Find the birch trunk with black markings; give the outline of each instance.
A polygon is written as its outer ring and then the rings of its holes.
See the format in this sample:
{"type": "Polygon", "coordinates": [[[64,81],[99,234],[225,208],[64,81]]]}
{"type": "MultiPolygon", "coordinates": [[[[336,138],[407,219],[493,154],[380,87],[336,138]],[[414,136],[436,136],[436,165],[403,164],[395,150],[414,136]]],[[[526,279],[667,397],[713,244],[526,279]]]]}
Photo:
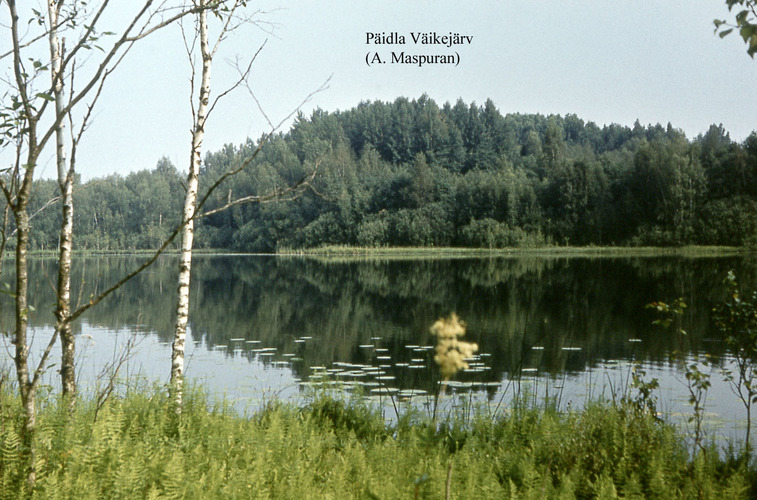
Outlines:
{"type": "MultiPolygon", "coordinates": [[[[208,36],[207,10],[203,8],[197,15],[197,22],[202,60],[201,82],[192,133],[192,142],[181,232],[181,251],[177,293],[176,318],[172,354],[171,377],[171,396],[176,412],[181,413],[183,389],[184,361],[186,334],[189,313],[191,266],[195,223],[194,218],[196,209],[203,139],[209,103],[212,57],[208,36]]],[[[205,0],[199,0],[199,7],[205,7],[205,0]]]]}
{"type": "Polygon", "coordinates": [[[74,172],[67,167],[65,140],[65,111],[64,78],[62,64],[63,51],[58,34],[60,11],[63,2],[59,0],[47,0],[48,8],[50,62],[50,69],[56,117],[56,158],[58,182],[61,196],[62,218],[59,240],[59,262],[56,292],[56,330],[61,340],[61,365],[60,370],[63,396],[73,404],[75,400],[76,386],[74,362],[75,354],[75,341],[69,319],[71,307],[71,265],[73,242],[73,192],[74,172]]]}

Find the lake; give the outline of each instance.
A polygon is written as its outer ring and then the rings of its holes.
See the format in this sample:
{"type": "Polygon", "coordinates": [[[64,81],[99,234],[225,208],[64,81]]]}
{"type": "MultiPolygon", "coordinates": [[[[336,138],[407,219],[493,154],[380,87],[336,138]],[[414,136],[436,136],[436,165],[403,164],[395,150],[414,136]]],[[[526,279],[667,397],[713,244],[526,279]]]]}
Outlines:
{"type": "MultiPolygon", "coordinates": [[[[272,398],[297,399],[324,382],[371,396],[386,408],[389,418],[399,402],[411,401],[428,410],[439,375],[432,355],[436,340],[428,329],[437,319],[455,312],[468,325],[465,340],[477,343],[480,349],[467,370],[454,376],[445,390],[446,411],[455,411],[471,401],[504,412],[514,393],[528,394],[538,402],[547,397],[563,407],[579,407],[592,397],[619,397],[626,389],[634,363],[640,363],[648,378],[660,379],[658,410],[684,426],[692,413],[682,365],[707,353],[726,365],[725,346],[709,319],[713,305],[724,298],[723,277],[733,268],[741,284],[757,285],[757,260],[754,256],[660,257],[492,257],[438,258],[402,257],[338,258],[291,256],[201,256],[194,257],[186,374],[217,398],[224,397],[243,411],[253,410],[272,398]],[[653,301],[671,302],[681,296],[688,306],[680,324],[667,330],[651,324],[657,316],[643,306],[653,301]]],[[[120,373],[124,379],[164,383],[168,381],[178,256],[166,256],[76,322],[79,384],[92,390],[106,365],[132,339],[137,346],[120,373]]],[[[140,263],[142,257],[128,256],[78,257],[73,264],[74,300],[86,301],[140,263]]],[[[30,302],[36,308],[29,318],[37,350],[52,331],[56,261],[40,258],[31,260],[30,302]]],[[[741,438],[745,411],[715,368],[706,406],[709,435],[718,439],[741,438]]],[[[13,269],[5,263],[3,281],[10,281],[13,269]]],[[[0,316],[8,332],[10,315],[0,316]]],[[[49,383],[58,387],[53,367],[49,383]]],[[[1,312],[10,311],[7,301],[1,312]]]]}

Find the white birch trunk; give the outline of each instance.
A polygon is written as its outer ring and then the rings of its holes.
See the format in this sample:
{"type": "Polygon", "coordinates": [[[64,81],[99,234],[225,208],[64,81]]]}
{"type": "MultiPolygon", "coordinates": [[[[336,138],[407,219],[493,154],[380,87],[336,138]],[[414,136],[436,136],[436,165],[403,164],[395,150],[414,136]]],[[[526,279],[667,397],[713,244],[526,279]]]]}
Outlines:
{"type": "Polygon", "coordinates": [[[28,292],[27,251],[29,235],[29,219],[26,207],[22,206],[20,210],[14,213],[17,226],[16,271],[16,319],[14,343],[15,347],[15,354],[14,359],[24,415],[22,437],[24,452],[27,456],[27,484],[32,489],[36,481],[36,446],[34,441],[36,429],[36,389],[32,383],[28,365],[28,359],[29,349],[27,343],[28,309],[27,296],[28,292]]]}
{"type": "Polygon", "coordinates": [[[10,11],[13,48],[13,72],[20,95],[27,114],[27,138],[26,169],[21,177],[14,204],[9,201],[16,226],[16,243],[15,318],[15,329],[12,339],[14,347],[14,362],[23,410],[22,439],[23,445],[22,454],[27,470],[26,478],[29,491],[33,489],[36,479],[36,446],[35,442],[36,424],[36,387],[30,374],[28,361],[29,351],[27,335],[29,310],[28,305],[28,276],[27,253],[30,228],[28,210],[28,205],[31,195],[31,186],[34,170],[40,150],[36,136],[37,121],[32,112],[24,83],[18,27],[18,18],[15,0],[8,0],[7,5],[10,11]]]}
{"type": "Polygon", "coordinates": [[[49,33],[50,67],[55,103],[57,125],[55,133],[56,137],[56,157],[59,189],[61,193],[62,213],[59,252],[59,264],[56,297],[56,329],[60,336],[62,353],[60,370],[63,396],[69,397],[73,405],[76,389],[74,362],[75,342],[70,323],[67,321],[70,314],[70,278],[73,235],[73,172],[68,171],[66,161],[65,138],[65,123],[63,113],[65,106],[61,68],[62,51],[58,35],[59,2],[55,0],[47,0],[50,29],[49,33]]]}
{"type": "Polygon", "coordinates": [[[171,386],[173,404],[177,412],[181,412],[186,331],[189,311],[189,295],[194,227],[194,217],[196,206],[204,129],[208,111],[212,58],[208,38],[207,12],[205,0],[200,0],[198,5],[202,8],[198,14],[198,25],[202,58],[202,72],[199,99],[192,136],[192,145],[183,216],[183,223],[181,238],[181,252],[177,296],[175,332],[172,350],[171,386]]]}

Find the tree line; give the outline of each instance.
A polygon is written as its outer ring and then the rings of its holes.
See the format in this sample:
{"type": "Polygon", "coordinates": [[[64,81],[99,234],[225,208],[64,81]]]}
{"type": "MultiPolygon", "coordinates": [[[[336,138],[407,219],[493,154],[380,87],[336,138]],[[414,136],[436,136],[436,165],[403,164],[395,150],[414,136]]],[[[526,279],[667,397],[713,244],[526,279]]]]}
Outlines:
{"type": "MultiPolygon", "coordinates": [[[[551,245],[751,245],[757,242],[757,133],[738,144],[721,125],[712,125],[706,133],[691,140],[671,125],[598,126],[574,115],[502,114],[489,99],[481,106],[460,100],[440,106],[426,95],[416,99],[399,98],[392,102],[363,102],[348,111],[314,111],[309,118],[300,114],[289,131],[270,138],[248,168],[229,180],[207,204],[208,210],[226,204],[228,199],[273,192],[308,175],[306,164],[320,163],[319,171],[308,192],[291,201],[284,196],[264,203],[239,206],[199,220],[194,247],[256,252],[318,247],[326,245],[389,246],[457,246],[494,248],[551,245]]],[[[75,183],[74,196],[77,209],[74,225],[78,248],[97,250],[147,249],[157,247],[180,222],[185,186],[182,174],[164,157],[154,169],[75,183]]],[[[41,208],[55,196],[56,182],[38,179],[34,191],[31,249],[56,249],[61,211],[41,208]]],[[[238,146],[228,145],[205,156],[200,173],[204,186],[254,154],[259,142],[250,139],[238,146]]]]}

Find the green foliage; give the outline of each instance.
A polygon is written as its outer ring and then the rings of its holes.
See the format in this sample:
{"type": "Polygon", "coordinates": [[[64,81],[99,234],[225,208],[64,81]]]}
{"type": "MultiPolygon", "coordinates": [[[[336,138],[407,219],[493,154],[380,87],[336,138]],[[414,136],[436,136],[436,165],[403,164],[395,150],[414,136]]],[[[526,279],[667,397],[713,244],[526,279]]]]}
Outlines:
{"type": "Polygon", "coordinates": [[[72,416],[64,404],[46,404],[40,413],[38,443],[41,459],[35,491],[24,493],[10,429],[18,429],[18,401],[5,392],[0,395],[2,440],[0,451],[0,496],[43,498],[373,498],[444,497],[449,470],[451,496],[472,498],[537,497],[624,497],[689,498],[699,492],[706,498],[747,498],[751,471],[742,463],[722,461],[714,454],[711,460],[689,459],[682,438],[675,430],[649,416],[606,404],[589,404],[585,409],[563,413],[528,406],[526,402],[515,402],[510,413],[493,418],[482,413],[467,424],[453,419],[435,424],[403,417],[394,427],[387,425],[377,411],[355,401],[344,401],[320,394],[303,409],[275,402],[249,418],[239,417],[223,406],[209,409],[205,396],[191,389],[187,391],[178,434],[170,431],[173,416],[161,391],[131,391],[128,397],[110,400],[93,424],[94,403],[82,400],[72,416]]]}
{"type": "Polygon", "coordinates": [[[735,364],[735,371],[727,367],[723,369],[724,374],[744,406],[746,414],[746,425],[745,448],[749,454],[751,447],[750,437],[752,418],[752,405],[757,402],[757,372],[755,368],[757,360],[757,290],[742,298],[734,272],[730,271],[724,281],[728,296],[726,300],[716,306],[713,310],[713,318],[716,326],[723,335],[735,364]]]}
{"type": "MultiPolygon", "coordinates": [[[[244,171],[228,180],[205,205],[209,210],[221,206],[232,197],[257,196],[302,180],[318,162],[319,171],[310,188],[299,197],[238,206],[198,221],[195,241],[196,247],[260,252],[339,245],[384,246],[471,246],[488,248],[533,246],[553,243],[579,245],[747,245],[757,243],[757,133],[738,145],[721,126],[713,125],[705,135],[690,140],[670,125],[598,126],[574,116],[501,114],[489,99],[483,106],[459,101],[439,107],[428,95],[412,100],[400,98],[392,102],[364,102],[350,110],[332,113],[317,109],[309,118],[300,114],[289,132],[272,137],[244,171]]],[[[179,224],[184,187],[177,169],[164,157],[153,169],[76,184],[74,229],[78,249],[110,250],[155,248],[179,224]]],[[[41,211],[58,189],[54,181],[37,180],[31,205],[33,232],[32,249],[56,249],[61,212],[52,206],[41,211]]],[[[206,186],[253,154],[258,144],[250,139],[240,146],[228,145],[206,156],[200,171],[206,186]]],[[[0,111],[1,128],[12,133],[14,111],[0,111]]]]}
{"type": "Polygon", "coordinates": [[[383,419],[377,411],[369,406],[365,400],[359,397],[354,397],[347,401],[322,394],[303,407],[302,412],[310,418],[318,425],[339,435],[343,433],[353,434],[357,439],[362,440],[384,439],[389,435],[383,419]]]}
{"type": "Polygon", "coordinates": [[[735,18],[735,22],[730,23],[725,20],[721,20],[717,19],[714,21],[716,34],[717,32],[722,39],[736,30],[747,45],[747,51],[750,57],[754,58],[754,54],[757,53],[757,3],[753,0],[725,0],[729,10],[733,12],[735,6],[737,11],[735,18]]]}
{"type": "Polygon", "coordinates": [[[629,405],[635,412],[645,415],[650,415],[655,419],[659,418],[657,414],[657,396],[655,392],[659,387],[659,380],[656,378],[646,381],[646,372],[642,367],[640,363],[636,363],[632,370],[630,388],[637,392],[634,396],[629,395],[623,399],[624,403],[629,405]]]}
{"type": "Polygon", "coordinates": [[[724,281],[727,290],[728,298],[714,308],[714,319],[717,327],[725,336],[725,341],[731,348],[734,355],[742,355],[746,361],[753,363],[757,362],[757,291],[747,294],[747,298],[742,298],[734,272],[730,271],[724,281]]]}
{"type": "MultiPolygon", "coordinates": [[[[707,392],[711,386],[711,373],[703,372],[699,366],[708,367],[711,356],[706,355],[699,359],[687,361],[683,359],[679,360],[685,367],[685,376],[689,397],[688,403],[693,407],[693,414],[687,421],[694,424],[694,454],[701,452],[706,455],[707,450],[704,444],[704,430],[705,404],[707,392]]],[[[682,298],[677,298],[670,304],[663,302],[654,302],[646,306],[647,309],[654,309],[662,316],[652,323],[667,329],[675,322],[677,334],[685,336],[687,332],[680,326],[680,321],[687,307],[682,298]]],[[[634,374],[634,382],[636,381],[634,374]]]]}
{"type": "MultiPolygon", "coordinates": [[[[689,404],[693,406],[694,414],[688,419],[689,423],[694,423],[694,445],[703,452],[707,452],[703,442],[704,436],[704,431],[703,427],[705,412],[705,402],[707,392],[711,386],[711,373],[703,372],[699,367],[701,363],[694,361],[687,366],[686,373],[687,386],[689,391],[689,404]]],[[[709,363],[706,357],[701,364],[706,367],[709,363]]]]}
{"type": "MultiPolygon", "coordinates": [[[[647,309],[655,309],[661,316],[661,318],[654,320],[653,324],[668,328],[674,321],[682,316],[687,306],[683,299],[684,298],[676,298],[672,304],[656,301],[651,303],[646,306],[647,309]]],[[[680,333],[686,334],[686,332],[679,329],[680,333]]]]}

